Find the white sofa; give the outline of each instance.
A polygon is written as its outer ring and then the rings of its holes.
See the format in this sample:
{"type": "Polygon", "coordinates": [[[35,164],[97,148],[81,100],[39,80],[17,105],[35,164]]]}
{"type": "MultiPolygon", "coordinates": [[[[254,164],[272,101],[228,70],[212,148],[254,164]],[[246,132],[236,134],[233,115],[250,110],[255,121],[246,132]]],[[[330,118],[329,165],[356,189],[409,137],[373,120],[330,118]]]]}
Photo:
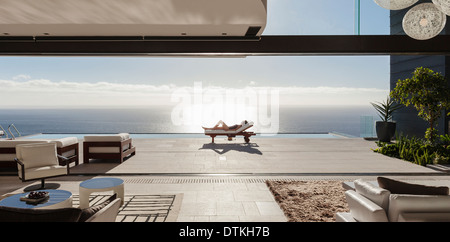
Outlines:
{"type": "Polygon", "coordinates": [[[345,194],[348,205],[350,209],[350,213],[336,213],[336,222],[445,222],[450,222],[450,195],[425,195],[403,194],[395,194],[370,182],[359,179],[354,181],[354,190],[347,190],[345,194]]]}
{"type": "Polygon", "coordinates": [[[29,139],[25,138],[11,139],[0,139],[0,167],[16,167],[16,164],[14,160],[16,157],[16,146],[20,144],[50,143],[56,143],[57,149],[58,154],[63,156],[69,158],[69,163],[74,162],[77,166],[79,163],[79,152],[78,139],[75,137],[64,137],[66,138],[54,139],[29,139]]]}
{"type": "Polygon", "coordinates": [[[85,209],[83,209],[76,207],[52,209],[40,209],[24,208],[4,207],[0,206],[0,222],[4,223],[7,222],[24,222],[28,223],[33,222],[105,222],[115,222],[121,205],[121,198],[115,198],[111,202],[85,209]]]}
{"type": "Polygon", "coordinates": [[[128,133],[118,133],[120,134],[108,135],[100,135],[84,136],[83,145],[83,163],[89,163],[89,159],[118,159],[122,163],[126,157],[130,157],[135,155],[135,148],[132,144],[132,140],[128,133]]]}

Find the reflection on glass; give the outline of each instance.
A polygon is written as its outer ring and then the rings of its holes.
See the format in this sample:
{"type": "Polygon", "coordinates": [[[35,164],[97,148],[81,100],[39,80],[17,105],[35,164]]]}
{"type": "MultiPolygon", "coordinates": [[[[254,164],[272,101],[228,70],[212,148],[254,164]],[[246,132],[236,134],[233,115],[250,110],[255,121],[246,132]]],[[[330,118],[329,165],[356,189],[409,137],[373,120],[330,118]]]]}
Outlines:
{"type": "Polygon", "coordinates": [[[268,1],[268,14],[267,25],[263,35],[355,35],[359,34],[366,35],[384,35],[389,34],[390,25],[389,20],[390,11],[379,7],[374,1],[346,0],[301,0],[277,0],[275,1],[268,1]]]}

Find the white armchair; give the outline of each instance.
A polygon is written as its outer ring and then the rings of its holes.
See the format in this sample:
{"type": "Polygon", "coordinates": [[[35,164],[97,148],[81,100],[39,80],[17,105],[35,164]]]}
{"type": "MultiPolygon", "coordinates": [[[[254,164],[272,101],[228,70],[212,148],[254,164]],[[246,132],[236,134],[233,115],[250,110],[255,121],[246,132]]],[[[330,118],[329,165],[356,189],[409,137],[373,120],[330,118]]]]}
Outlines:
{"type": "Polygon", "coordinates": [[[60,186],[57,184],[45,184],[45,179],[47,178],[61,176],[69,174],[69,162],[64,166],[59,165],[59,159],[64,159],[66,158],[57,154],[57,145],[54,143],[40,143],[36,144],[22,144],[16,146],[16,160],[18,168],[18,177],[24,182],[41,179],[41,186],[31,186],[26,188],[25,191],[44,189],[54,189],[60,186]]]}
{"type": "MultiPolygon", "coordinates": [[[[447,195],[429,195],[407,194],[395,194],[388,190],[375,185],[372,183],[359,179],[354,182],[355,190],[349,190],[345,192],[346,199],[350,209],[350,213],[336,213],[336,221],[341,222],[433,222],[450,222],[450,197],[447,190],[447,195]]],[[[445,192],[445,187],[429,187],[424,186],[420,188],[420,185],[412,184],[415,188],[419,188],[423,190],[430,188],[434,191],[437,191],[437,188],[445,192]]]]}

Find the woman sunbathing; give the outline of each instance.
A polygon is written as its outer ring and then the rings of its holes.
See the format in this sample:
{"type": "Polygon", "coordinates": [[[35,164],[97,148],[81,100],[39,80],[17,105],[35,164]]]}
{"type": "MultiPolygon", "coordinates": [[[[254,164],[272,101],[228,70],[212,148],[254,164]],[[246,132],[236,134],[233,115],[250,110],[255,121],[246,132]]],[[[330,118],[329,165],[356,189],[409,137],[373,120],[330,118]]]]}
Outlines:
{"type": "Polygon", "coordinates": [[[212,128],[208,128],[202,127],[206,130],[235,130],[243,126],[241,125],[243,124],[247,124],[247,122],[246,120],[241,123],[240,125],[236,124],[231,126],[229,126],[224,122],[221,120],[212,128]]]}

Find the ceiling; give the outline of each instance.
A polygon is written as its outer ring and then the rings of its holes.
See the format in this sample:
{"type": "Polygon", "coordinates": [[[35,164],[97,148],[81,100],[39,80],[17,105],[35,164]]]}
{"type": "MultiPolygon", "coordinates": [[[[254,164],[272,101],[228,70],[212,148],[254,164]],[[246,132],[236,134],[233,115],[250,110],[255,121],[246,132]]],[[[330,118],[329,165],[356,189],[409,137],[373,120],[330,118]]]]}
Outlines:
{"type": "Polygon", "coordinates": [[[0,36],[106,36],[167,36],[171,37],[182,36],[238,36],[242,37],[247,35],[260,36],[265,29],[267,17],[267,0],[0,0],[0,36]]]}

